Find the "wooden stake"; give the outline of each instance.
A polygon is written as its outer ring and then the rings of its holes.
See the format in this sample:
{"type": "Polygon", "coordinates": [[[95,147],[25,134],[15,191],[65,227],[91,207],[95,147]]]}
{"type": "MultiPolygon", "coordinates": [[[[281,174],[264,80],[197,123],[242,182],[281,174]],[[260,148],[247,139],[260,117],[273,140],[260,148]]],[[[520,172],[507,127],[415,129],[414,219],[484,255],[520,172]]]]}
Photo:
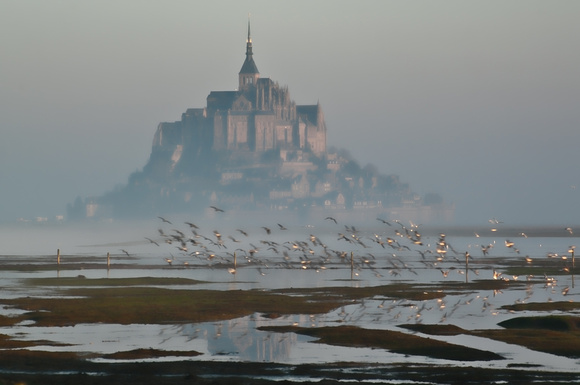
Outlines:
{"type": "Polygon", "coordinates": [[[351,250],[351,281],[354,277],[354,264],[353,253],[351,250]]]}
{"type": "Polygon", "coordinates": [[[572,267],[571,272],[572,284],[572,288],[576,287],[575,286],[574,276],[575,260],[575,246],[571,246],[569,249],[570,254],[571,252],[572,260],[572,267]]]}
{"type": "Polygon", "coordinates": [[[57,249],[57,277],[60,278],[60,249],[57,249]]]}
{"type": "Polygon", "coordinates": [[[466,283],[468,283],[468,270],[469,272],[468,263],[468,259],[470,255],[468,252],[465,252],[465,267],[466,283]]]}
{"type": "Polygon", "coordinates": [[[110,267],[110,254],[111,253],[107,252],[107,267],[108,271],[110,267]]]}

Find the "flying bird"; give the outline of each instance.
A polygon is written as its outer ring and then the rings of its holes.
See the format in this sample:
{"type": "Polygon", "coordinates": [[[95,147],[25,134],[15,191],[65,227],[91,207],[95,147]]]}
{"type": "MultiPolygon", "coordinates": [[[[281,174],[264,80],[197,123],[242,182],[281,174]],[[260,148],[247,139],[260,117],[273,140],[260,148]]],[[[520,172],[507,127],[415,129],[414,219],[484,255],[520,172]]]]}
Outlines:
{"type": "Polygon", "coordinates": [[[337,220],[334,218],[329,216],[324,219],[326,220],[330,220],[334,222],[336,224],[337,224],[337,220]]]}
{"type": "Polygon", "coordinates": [[[168,220],[160,216],[157,217],[160,219],[165,223],[171,224],[173,223],[168,220]]]}
{"type": "Polygon", "coordinates": [[[392,226],[389,222],[381,218],[375,218],[379,221],[383,223],[389,225],[387,226],[392,226]]]}
{"type": "Polygon", "coordinates": [[[144,238],[149,241],[149,242],[158,246],[160,245],[155,241],[147,237],[144,238]]]}
{"type": "Polygon", "coordinates": [[[224,210],[215,206],[210,206],[210,208],[211,208],[216,212],[225,212],[224,210]]]}
{"type": "Polygon", "coordinates": [[[566,296],[567,295],[569,291],[569,287],[565,287],[562,291],[562,295],[566,296]]]}
{"type": "Polygon", "coordinates": [[[241,234],[247,237],[248,235],[249,234],[245,231],[241,229],[239,229],[235,230],[241,233],[241,234]]]}

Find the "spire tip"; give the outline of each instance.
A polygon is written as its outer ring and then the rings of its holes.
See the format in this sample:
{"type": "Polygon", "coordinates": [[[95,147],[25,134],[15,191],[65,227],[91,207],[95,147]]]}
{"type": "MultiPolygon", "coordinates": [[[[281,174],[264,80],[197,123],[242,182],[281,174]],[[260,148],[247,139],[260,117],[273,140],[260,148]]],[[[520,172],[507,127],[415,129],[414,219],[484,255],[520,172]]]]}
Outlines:
{"type": "Polygon", "coordinates": [[[250,13],[248,13],[248,33],[247,42],[250,42],[251,43],[250,25],[250,13]]]}

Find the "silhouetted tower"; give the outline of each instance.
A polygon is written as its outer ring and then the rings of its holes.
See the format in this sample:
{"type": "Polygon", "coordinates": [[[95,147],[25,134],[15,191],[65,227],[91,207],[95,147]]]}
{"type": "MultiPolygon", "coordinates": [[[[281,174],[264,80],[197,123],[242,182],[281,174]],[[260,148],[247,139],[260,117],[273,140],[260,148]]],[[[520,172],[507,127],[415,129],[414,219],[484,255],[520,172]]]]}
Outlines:
{"type": "Polygon", "coordinates": [[[241,69],[239,73],[239,88],[240,90],[246,86],[251,85],[255,86],[259,77],[259,72],[253,58],[252,46],[252,42],[250,32],[250,20],[248,20],[248,34],[246,48],[246,58],[241,69]]]}

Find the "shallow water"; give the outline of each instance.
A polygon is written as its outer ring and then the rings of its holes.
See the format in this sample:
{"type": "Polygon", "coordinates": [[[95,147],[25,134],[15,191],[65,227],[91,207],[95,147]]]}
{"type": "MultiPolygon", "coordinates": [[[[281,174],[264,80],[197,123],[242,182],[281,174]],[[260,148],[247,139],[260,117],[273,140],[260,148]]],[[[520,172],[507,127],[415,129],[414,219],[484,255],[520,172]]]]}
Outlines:
{"type": "MultiPolygon", "coordinates": [[[[199,230],[197,238],[185,224],[165,227],[156,222],[86,224],[77,226],[20,224],[16,226],[2,226],[0,234],[0,262],[5,268],[0,273],[1,290],[0,298],[51,295],[50,288],[30,288],[22,285],[22,279],[42,277],[74,277],[82,275],[87,278],[178,277],[205,281],[201,284],[178,287],[190,289],[237,290],[343,286],[361,287],[401,283],[437,283],[445,281],[488,280],[505,268],[503,264],[528,258],[549,263],[559,270],[571,266],[570,248],[576,239],[564,234],[560,237],[511,237],[516,246],[506,247],[506,239],[499,236],[446,236],[447,251],[437,259],[436,243],[440,241],[440,235],[422,236],[420,245],[400,233],[403,227],[372,226],[368,229],[351,231],[342,226],[300,227],[279,230],[274,223],[269,234],[259,226],[247,227],[248,238],[232,227],[221,231],[221,245],[215,233],[218,223],[199,230]],[[79,269],[29,271],[7,268],[12,265],[43,266],[55,264],[57,248],[64,264],[74,260],[79,269]],[[205,248],[188,244],[187,252],[179,250],[179,242],[166,243],[158,228],[166,234],[177,235],[176,229],[203,244],[205,248]],[[396,240],[397,249],[384,244],[388,238],[396,240]],[[493,245],[485,257],[481,250],[481,245],[493,245]],[[465,251],[470,253],[469,270],[465,269],[465,251]],[[111,266],[107,269],[106,254],[111,252],[111,266]],[[228,272],[234,265],[234,250],[236,254],[235,275],[228,272]],[[159,242],[157,246],[144,238],[159,242]],[[102,269],[93,266],[102,263],[102,269]]],[[[497,323],[516,316],[499,308],[504,305],[525,302],[576,301],[580,296],[572,274],[562,273],[553,282],[541,277],[516,277],[524,284],[505,291],[482,290],[447,296],[441,300],[416,301],[381,298],[366,299],[321,315],[294,315],[273,319],[265,318],[258,314],[228,321],[180,325],[132,325],[84,324],[60,328],[47,328],[22,325],[2,329],[2,333],[20,340],[44,340],[71,346],[37,346],[35,350],[111,353],[142,348],[201,352],[201,356],[184,358],[168,357],[164,359],[277,362],[296,364],[347,361],[382,363],[404,362],[505,368],[511,364],[534,364],[543,370],[564,371],[580,371],[580,361],[532,351],[522,347],[471,336],[428,336],[451,342],[493,351],[507,358],[501,361],[460,363],[415,356],[406,356],[379,349],[337,347],[314,343],[311,338],[289,333],[262,332],[255,329],[261,326],[279,325],[320,326],[354,325],[366,328],[407,331],[396,326],[405,323],[450,323],[465,329],[498,329],[497,323]]],[[[22,310],[3,308],[0,315],[18,314],[22,310]]],[[[516,278],[502,274],[506,280],[516,278]]]]}

